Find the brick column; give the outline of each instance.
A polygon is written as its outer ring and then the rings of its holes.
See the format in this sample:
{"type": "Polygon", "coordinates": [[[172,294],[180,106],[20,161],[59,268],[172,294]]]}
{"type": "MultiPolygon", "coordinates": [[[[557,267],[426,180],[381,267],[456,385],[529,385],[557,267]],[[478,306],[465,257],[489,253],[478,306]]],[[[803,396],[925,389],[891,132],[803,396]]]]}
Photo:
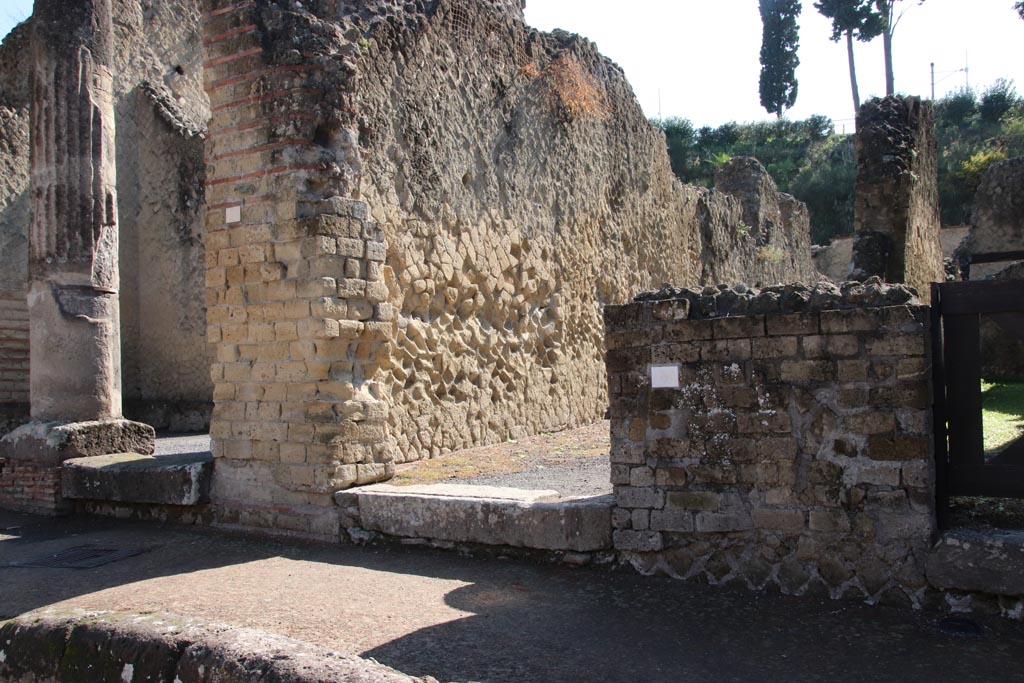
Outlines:
{"type": "Polygon", "coordinates": [[[206,20],[206,80],[212,112],[208,145],[206,258],[209,341],[217,348],[212,373],[215,405],[211,430],[216,465],[212,495],[223,522],[284,529],[323,536],[337,533],[337,521],[330,494],[348,486],[386,479],[393,475],[393,456],[386,409],[375,376],[381,364],[387,363],[393,316],[383,275],[386,245],[365,204],[351,197],[360,159],[352,150],[357,137],[352,108],[353,80],[342,62],[315,52],[318,42],[302,32],[311,30],[273,2],[211,1],[206,20]]]}

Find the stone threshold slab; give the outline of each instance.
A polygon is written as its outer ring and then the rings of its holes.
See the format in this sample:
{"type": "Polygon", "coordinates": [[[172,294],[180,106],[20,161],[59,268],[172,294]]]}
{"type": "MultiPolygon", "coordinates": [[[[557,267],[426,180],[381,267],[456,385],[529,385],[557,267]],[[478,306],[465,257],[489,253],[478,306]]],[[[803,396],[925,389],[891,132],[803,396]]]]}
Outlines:
{"type": "Polygon", "coordinates": [[[354,526],[364,530],[396,537],[546,550],[585,552],[604,550],[611,547],[611,511],[614,496],[563,499],[553,490],[528,490],[500,487],[439,484],[407,487],[377,485],[335,493],[335,502],[342,507],[354,526]]]}
{"type": "Polygon", "coordinates": [[[210,483],[214,462],[210,453],[198,453],[158,456],[142,455],[135,453],[122,453],[66,460],[62,467],[62,493],[65,498],[131,503],[191,506],[208,502],[210,483]]]}

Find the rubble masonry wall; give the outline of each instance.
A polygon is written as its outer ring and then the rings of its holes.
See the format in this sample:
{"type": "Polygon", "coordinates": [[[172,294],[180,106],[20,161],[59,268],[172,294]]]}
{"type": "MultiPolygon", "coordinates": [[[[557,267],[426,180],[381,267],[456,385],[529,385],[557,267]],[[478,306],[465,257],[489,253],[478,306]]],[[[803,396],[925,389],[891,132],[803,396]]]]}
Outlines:
{"type": "Polygon", "coordinates": [[[650,300],[606,308],[612,435],[612,474],[617,504],[613,517],[615,546],[643,573],[659,572],[708,582],[773,588],[789,594],[813,594],[916,605],[929,600],[923,562],[935,532],[928,310],[902,289],[848,283],[843,287],[793,288],[757,293],[727,289],[690,293],[689,298],[650,300]],[[651,365],[678,367],[679,388],[651,389],[651,365]]]}
{"type": "Polygon", "coordinates": [[[944,273],[938,201],[937,146],[934,130],[933,104],[916,97],[889,97],[867,101],[858,112],[856,141],[858,165],[855,205],[855,230],[852,279],[862,280],[876,275],[891,283],[906,283],[913,287],[924,301],[929,301],[931,283],[945,281],[944,273]]]}

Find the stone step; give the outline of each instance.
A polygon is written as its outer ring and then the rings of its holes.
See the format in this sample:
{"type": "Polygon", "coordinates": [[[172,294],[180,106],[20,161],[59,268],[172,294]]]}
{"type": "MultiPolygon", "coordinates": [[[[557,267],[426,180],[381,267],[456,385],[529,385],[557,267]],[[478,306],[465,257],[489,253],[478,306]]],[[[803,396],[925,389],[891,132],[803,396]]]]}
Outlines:
{"type": "Polygon", "coordinates": [[[932,586],[951,591],[986,593],[992,595],[1017,596],[1024,595],[1024,531],[954,529],[944,532],[938,541],[925,558],[926,575],[932,586]]]}
{"type": "Polygon", "coordinates": [[[64,462],[62,468],[62,493],[65,498],[118,502],[190,506],[207,503],[214,458],[208,453],[196,453],[154,456],[131,453],[114,454],[71,459],[64,462]]]}
{"type": "Polygon", "coordinates": [[[343,509],[343,523],[348,527],[397,537],[547,550],[590,552],[611,548],[611,513],[613,495],[584,498],[559,498],[557,491],[462,485],[393,486],[381,484],[335,493],[335,501],[343,509]]]}

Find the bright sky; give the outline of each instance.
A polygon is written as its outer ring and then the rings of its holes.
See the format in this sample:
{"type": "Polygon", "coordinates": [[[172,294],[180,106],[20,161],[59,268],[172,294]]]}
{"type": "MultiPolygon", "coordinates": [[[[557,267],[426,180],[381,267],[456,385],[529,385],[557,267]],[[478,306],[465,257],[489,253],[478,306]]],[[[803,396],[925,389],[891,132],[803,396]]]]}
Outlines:
{"type": "MultiPolygon", "coordinates": [[[[610,0],[527,0],[526,21],[543,30],[561,28],[581,34],[596,42],[601,51],[622,66],[648,116],[683,116],[700,125],[717,125],[733,120],[744,121],[770,118],[759,105],[758,86],[761,28],[757,0],[610,0]]],[[[897,91],[926,96],[930,95],[930,62],[936,63],[938,97],[966,83],[963,67],[968,66],[971,86],[983,88],[1002,76],[1013,80],[1024,95],[1024,23],[1012,8],[1014,0],[928,0],[922,5],[905,0],[906,14],[896,31],[894,56],[897,91]]],[[[799,119],[819,113],[852,127],[853,109],[848,76],[845,43],[830,42],[830,23],[813,9],[813,0],[803,0],[798,101],[788,116],[799,119]]],[[[863,98],[884,93],[882,44],[879,40],[857,46],[858,75],[863,98]]],[[[32,0],[0,0],[0,36],[31,13],[32,0]]]]}

